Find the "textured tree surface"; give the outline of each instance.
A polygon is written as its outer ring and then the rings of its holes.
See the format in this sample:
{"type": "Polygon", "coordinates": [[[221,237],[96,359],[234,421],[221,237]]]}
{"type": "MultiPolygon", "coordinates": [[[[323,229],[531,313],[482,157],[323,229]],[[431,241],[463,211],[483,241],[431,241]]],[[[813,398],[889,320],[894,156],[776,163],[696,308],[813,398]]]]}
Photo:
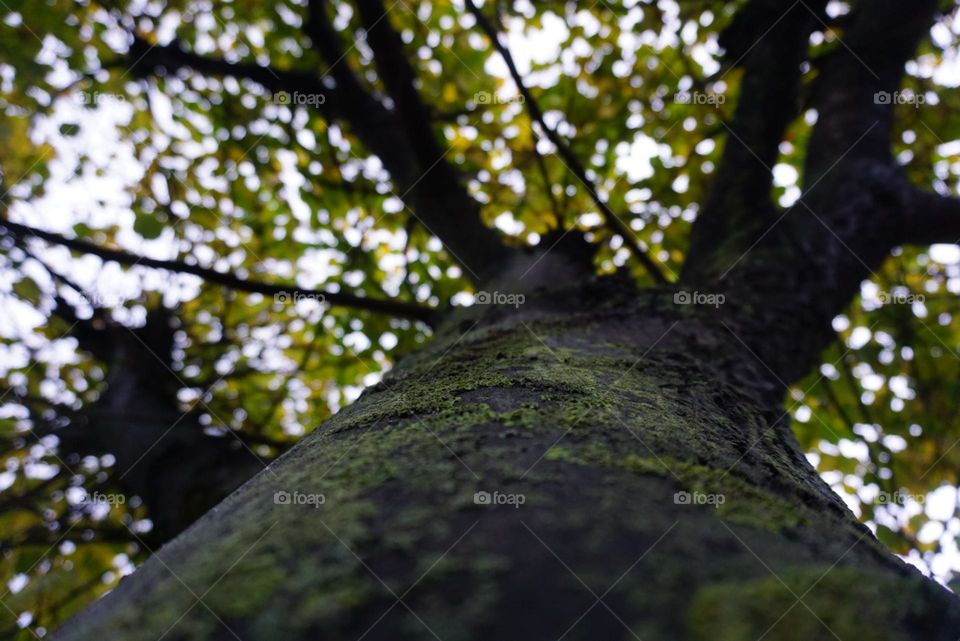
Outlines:
{"type": "Polygon", "coordinates": [[[430,347],[403,362],[379,385],[234,494],[63,631],[57,638],[192,639],[415,639],[566,638],[785,639],[842,638],[953,640],[960,629],[960,605],[955,597],[888,553],[823,483],[795,445],[779,401],[779,382],[737,337],[763,316],[674,305],[672,291],[634,291],[619,284],[588,280],[575,285],[531,292],[520,309],[476,307],[449,322],[430,347]],[[320,506],[275,503],[276,492],[324,495],[320,506]],[[477,504],[477,491],[505,497],[477,504]]]}

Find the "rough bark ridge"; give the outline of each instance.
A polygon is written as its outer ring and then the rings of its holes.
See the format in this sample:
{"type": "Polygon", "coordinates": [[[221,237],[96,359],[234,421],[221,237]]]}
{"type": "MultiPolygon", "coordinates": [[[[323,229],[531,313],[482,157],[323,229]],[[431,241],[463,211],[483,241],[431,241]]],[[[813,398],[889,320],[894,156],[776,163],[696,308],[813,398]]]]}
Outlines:
{"type": "MultiPolygon", "coordinates": [[[[825,4],[753,0],[727,36],[733,66],[743,67],[742,95],[713,193],[696,225],[682,285],[727,295],[724,306],[675,304],[676,288],[637,289],[621,279],[594,279],[563,260],[566,245],[511,270],[513,251],[490,249],[491,233],[474,233],[477,213],[441,163],[410,196],[411,203],[480,283],[501,272],[488,289],[527,296],[524,305],[478,305],[448,318],[429,347],[401,362],[387,378],[195,524],[80,618],[63,628],[59,639],[372,639],[724,639],[729,640],[837,638],[955,640],[960,633],[960,605],[955,597],[890,555],[825,486],[795,446],[782,403],[785,387],[807,372],[830,336],[830,322],[895,244],[931,239],[929,221],[918,234],[904,233],[915,222],[957,211],[955,202],[914,193],[889,156],[891,107],[872,100],[875,91],[895,91],[904,64],[932,21],[938,3],[922,0],[905,16],[896,0],[862,3],[850,18],[843,46],[822,61],[815,102],[820,118],[808,149],[804,198],[782,214],[769,201],[769,167],[784,129],[796,114],[800,61],[825,4]],[[476,492],[490,492],[493,504],[478,503],[476,492]]],[[[326,117],[347,120],[403,186],[434,156],[411,70],[387,20],[372,24],[380,3],[360,2],[361,16],[371,28],[369,43],[396,110],[371,102],[360,79],[339,69],[326,117]]],[[[306,76],[274,75],[200,58],[173,47],[153,47],[142,58],[143,72],[161,66],[251,77],[277,89],[301,86],[306,76]]],[[[321,1],[311,10],[312,38],[328,61],[339,53],[321,1]]]]}

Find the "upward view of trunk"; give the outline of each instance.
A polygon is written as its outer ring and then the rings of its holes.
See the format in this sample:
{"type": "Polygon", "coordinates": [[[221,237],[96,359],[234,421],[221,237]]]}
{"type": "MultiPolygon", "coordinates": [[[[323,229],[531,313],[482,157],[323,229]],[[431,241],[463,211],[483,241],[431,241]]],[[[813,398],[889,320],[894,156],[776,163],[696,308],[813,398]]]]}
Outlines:
{"type": "MultiPolygon", "coordinates": [[[[680,275],[671,282],[600,193],[604,191],[542,111],[481,7],[465,3],[520,87],[529,116],[624,245],[635,240],[636,274],[599,277],[573,222],[528,252],[488,227],[421,94],[433,89],[407,58],[407,44],[378,0],[356,2],[367,68],[359,76],[350,68],[326,2],[313,1],[305,28],[312,48],[330,65],[325,75],[232,62],[131,32],[130,61],[139,77],[175,73],[244,78],[271,92],[324,93],[320,117],[346,126],[367,150],[378,157],[418,223],[435,235],[480,292],[476,305],[449,313],[425,348],[402,359],[385,379],[197,520],[109,594],[53,635],[64,641],[436,639],[440,641],[604,639],[956,641],[960,635],[960,600],[889,553],[816,474],[791,434],[786,389],[811,371],[834,336],[831,324],[897,246],[956,241],[960,202],[914,187],[891,152],[895,106],[875,97],[899,89],[903,71],[939,14],[937,0],[862,2],[842,22],[843,43],[811,56],[812,33],[831,28],[827,1],[750,0],[721,35],[726,63],[740,73],[739,96],[709,194],[696,210],[680,275]],[[771,168],[800,112],[817,115],[803,153],[802,197],[784,211],[771,200],[771,168]],[[649,289],[636,285],[640,266],[649,289]]],[[[103,259],[191,273],[229,288],[253,284],[219,271],[94,247],[103,259]]],[[[149,497],[166,513],[181,514],[196,467],[149,497]]],[[[324,301],[411,318],[409,307],[335,291],[324,301]]],[[[203,494],[214,496],[233,482],[214,451],[203,494]]],[[[89,252],[90,245],[14,224],[9,229],[89,252]]],[[[153,456],[160,468],[195,446],[180,439],[153,456]]],[[[145,386],[117,379],[112,398],[134,398],[145,386]]],[[[432,322],[441,310],[429,307],[417,320],[432,322]]]]}
{"type": "Polygon", "coordinates": [[[955,639],[960,628],[957,598],[888,553],[827,488],[794,444],[783,404],[782,364],[763,362],[751,345],[757,328],[770,326],[764,310],[694,296],[692,305],[669,289],[636,291],[621,282],[588,279],[550,290],[504,291],[448,320],[429,347],[401,362],[386,379],[227,499],[55,638],[66,640],[244,639],[655,639],[955,639]]]}

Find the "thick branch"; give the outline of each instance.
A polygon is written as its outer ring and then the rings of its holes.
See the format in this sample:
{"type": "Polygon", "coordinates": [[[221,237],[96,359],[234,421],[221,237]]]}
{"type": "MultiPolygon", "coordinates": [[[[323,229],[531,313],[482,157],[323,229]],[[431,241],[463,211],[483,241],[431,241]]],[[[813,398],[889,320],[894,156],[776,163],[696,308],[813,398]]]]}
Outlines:
{"type": "MultiPolygon", "coordinates": [[[[409,61],[400,36],[391,25],[387,7],[379,0],[360,0],[358,4],[360,20],[366,30],[366,40],[373,51],[379,76],[395,107],[391,113],[390,139],[369,132],[358,120],[360,109],[351,109],[345,116],[366,145],[378,154],[402,191],[401,198],[410,203],[413,213],[429,232],[439,237],[453,257],[461,263],[476,283],[486,281],[516,252],[504,246],[498,234],[483,224],[479,205],[465,190],[460,172],[445,158],[450,149],[441,145],[434,130],[430,111],[418,93],[416,72],[409,61]],[[389,154],[397,149],[404,150],[405,158],[391,161],[389,154]]],[[[324,36],[333,32],[326,20],[323,0],[314,0],[311,10],[311,22],[324,36]]],[[[321,51],[335,68],[341,57],[330,59],[336,52],[328,36],[321,51]]]]}
{"type": "Polygon", "coordinates": [[[275,296],[287,296],[290,301],[300,297],[316,298],[330,304],[368,311],[388,314],[422,321],[429,324],[434,320],[434,309],[407,302],[363,297],[347,293],[297,287],[286,284],[267,283],[241,278],[235,275],[174,260],[161,260],[138,255],[122,250],[103,247],[83,240],[68,238],[55,233],[8,221],[0,221],[0,225],[14,235],[22,237],[33,237],[80,252],[96,255],[103,259],[129,266],[136,265],[198,276],[207,282],[236,290],[275,296]]]}
{"type": "Polygon", "coordinates": [[[912,215],[906,219],[901,237],[904,244],[926,245],[940,243],[960,243],[960,198],[946,196],[932,192],[916,189],[913,193],[912,215]]]}
{"type": "Polygon", "coordinates": [[[409,61],[400,36],[391,26],[387,8],[381,0],[357,0],[359,15],[367,34],[367,42],[373,50],[379,77],[395,105],[395,113],[403,125],[421,163],[427,166],[443,155],[443,149],[438,142],[433,128],[431,115],[417,89],[417,74],[409,61]]]}
{"type": "Polygon", "coordinates": [[[607,224],[613,231],[623,237],[626,245],[658,284],[664,284],[668,282],[662,271],[641,246],[633,230],[616,215],[600,195],[594,183],[589,177],[584,166],[572,151],[568,143],[552,128],[545,123],[544,115],[534,97],[526,86],[509,50],[500,40],[498,30],[483,14],[473,0],[466,0],[467,7],[504,61],[524,100],[525,105],[531,120],[537,124],[547,138],[557,149],[560,157],[567,168],[583,185],[591,198],[604,217],[607,224]]]}
{"type": "MultiPolygon", "coordinates": [[[[766,221],[760,237],[748,247],[717,259],[723,270],[720,277],[707,283],[724,291],[728,302],[750,309],[763,308],[770,314],[741,338],[782,381],[793,382],[808,372],[818,355],[833,339],[831,321],[859,291],[860,283],[884,263],[892,247],[904,243],[903,230],[912,226],[911,211],[921,211],[914,201],[913,188],[892,155],[890,143],[894,114],[892,94],[898,90],[906,62],[912,57],[920,40],[926,37],[937,13],[938,0],[916,0],[906,12],[901,0],[876,0],[858,5],[836,50],[821,59],[813,106],[819,116],[806,151],[802,197],[789,211],[766,221]]],[[[740,205],[745,216],[758,206],[754,202],[740,205]]]]}
{"type": "Polygon", "coordinates": [[[770,197],[772,185],[772,167],[776,162],[782,137],[789,124],[798,114],[801,65],[807,53],[809,35],[818,23],[817,16],[827,3],[823,0],[808,3],[783,0],[753,0],[738,13],[731,24],[721,35],[720,44],[725,48],[728,68],[741,67],[743,71],[736,110],[731,121],[723,124],[728,136],[707,200],[691,232],[691,244],[683,275],[685,281],[703,281],[711,272],[721,272],[729,268],[729,261],[723,262],[730,254],[736,255],[754,243],[762,233],[774,210],[770,197]]]}
{"type": "Polygon", "coordinates": [[[816,183],[835,166],[838,157],[851,151],[858,156],[888,163],[892,162],[890,150],[890,136],[897,100],[893,97],[900,87],[905,63],[913,56],[918,42],[928,34],[938,9],[938,0],[918,0],[911,2],[909,11],[904,11],[904,4],[896,0],[880,0],[861,4],[851,18],[849,29],[842,37],[843,45],[823,60],[821,77],[817,84],[815,106],[819,113],[819,121],[811,137],[804,176],[807,185],[816,183]]]}
{"type": "MultiPolygon", "coordinates": [[[[317,107],[325,118],[346,121],[365,147],[382,161],[399,191],[398,195],[429,231],[440,239],[453,258],[463,266],[468,276],[476,283],[486,280],[513,252],[502,243],[497,232],[485,226],[480,217],[478,204],[467,194],[456,171],[444,158],[447,150],[440,149],[434,134],[411,136],[397,116],[372,97],[344,66],[345,60],[320,2],[311,12],[307,30],[319,52],[326,58],[337,86],[333,90],[313,73],[278,69],[245,63],[232,63],[187,52],[176,43],[153,47],[136,36],[128,56],[136,74],[145,75],[164,69],[171,72],[185,67],[212,76],[232,76],[249,79],[274,92],[282,91],[324,95],[324,102],[317,107]]],[[[388,19],[384,18],[376,30],[389,29],[388,19]]]]}
{"type": "Polygon", "coordinates": [[[138,76],[148,76],[162,70],[172,74],[185,67],[205,75],[220,77],[230,76],[250,80],[273,92],[285,91],[290,92],[297,91],[310,94],[323,94],[325,100],[315,106],[328,116],[339,115],[344,110],[338,95],[328,87],[315,74],[293,70],[284,70],[243,62],[232,63],[222,59],[200,55],[184,50],[176,41],[167,45],[153,45],[134,35],[127,62],[132,73],[138,76]]]}

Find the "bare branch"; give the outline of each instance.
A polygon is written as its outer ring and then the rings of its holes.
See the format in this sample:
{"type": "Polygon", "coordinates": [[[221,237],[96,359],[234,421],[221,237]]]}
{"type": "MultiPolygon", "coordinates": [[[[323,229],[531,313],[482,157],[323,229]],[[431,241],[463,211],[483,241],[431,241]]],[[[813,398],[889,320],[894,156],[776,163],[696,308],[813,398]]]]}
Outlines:
{"type": "Polygon", "coordinates": [[[268,295],[286,294],[292,297],[299,296],[315,297],[329,304],[412,319],[432,324],[435,314],[435,309],[403,301],[363,297],[347,293],[297,287],[292,285],[267,283],[241,278],[235,275],[174,260],[161,260],[138,255],[122,250],[103,247],[78,239],[71,239],[55,233],[4,220],[0,222],[0,226],[17,237],[33,237],[80,252],[96,255],[103,259],[129,266],[141,266],[197,276],[207,282],[235,290],[268,295]]]}
{"type": "Polygon", "coordinates": [[[560,156],[568,170],[582,183],[589,195],[603,215],[609,227],[623,237],[626,245],[658,284],[664,284],[668,282],[661,269],[641,247],[634,231],[616,215],[600,195],[594,183],[589,177],[584,166],[573,153],[568,143],[552,128],[548,126],[537,102],[525,84],[509,50],[500,40],[498,30],[483,14],[473,0],[466,0],[467,7],[505,62],[514,81],[524,99],[524,103],[531,119],[557,149],[560,156]]]}
{"type": "Polygon", "coordinates": [[[243,62],[232,63],[223,59],[196,54],[183,49],[177,41],[164,45],[152,45],[137,35],[132,35],[133,40],[126,58],[111,66],[118,67],[129,67],[131,73],[139,77],[154,75],[160,72],[174,73],[186,67],[202,74],[217,77],[231,76],[237,78],[250,80],[273,92],[286,91],[297,91],[314,94],[324,94],[325,100],[316,107],[327,115],[339,114],[342,110],[338,95],[322,82],[315,74],[294,70],[285,70],[243,62]]]}
{"type": "MultiPolygon", "coordinates": [[[[391,113],[389,138],[369,131],[356,119],[361,116],[360,109],[351,109],[345,116],[366,145],[376,152],[402,192],[401,198],[410,203],[413,213],[426,229],[441,240],[454,258],[462,264],[475,283],[483,282],[493,275],[505,261],[520,251],[504,245],[498,233],[483,224],[479,204],[467,192],[460,172],[446,157],[450,149],[441,143],[434,129],[432,112],[419,95],[417,74],[409,60],[401,38],[391,24],[387,8],[381,0],[360,0],[357,4],[361,21],[366,31],[366,41],[373,51],[379,77],[395,106],[391,113]],[[404,158],[396,158],[398,150],[404,150],[404,158]]],[[[315,29],[323,29],[325,45],[321,50],[335,68],[343,54],[335,60],[329,59],[338,52],[330,44],[331,27],[327,23],[322,0],[313,0],[310,19],[315,29]]]]}
{"type": "Polygon", "coordinates": [[[874,2],[860,4],[850,17],[848,30],[842,35],[841,46],[823,59],[813,107],[818,110],[819,119],[810,141],[804,175],[806,184],[818,183],[824,174],[831,173],[838,157],[855,147],[854,155],[876,162],[892,164],[890,137],[896,101],[891,97],[900,88],[905,63],[914,55],[918,42],[928,34],[940,4],[937,0],[917,0],[911,3],[910,11],[904,12],[902,3],[895,0],[878,0],[874,2]]]}

